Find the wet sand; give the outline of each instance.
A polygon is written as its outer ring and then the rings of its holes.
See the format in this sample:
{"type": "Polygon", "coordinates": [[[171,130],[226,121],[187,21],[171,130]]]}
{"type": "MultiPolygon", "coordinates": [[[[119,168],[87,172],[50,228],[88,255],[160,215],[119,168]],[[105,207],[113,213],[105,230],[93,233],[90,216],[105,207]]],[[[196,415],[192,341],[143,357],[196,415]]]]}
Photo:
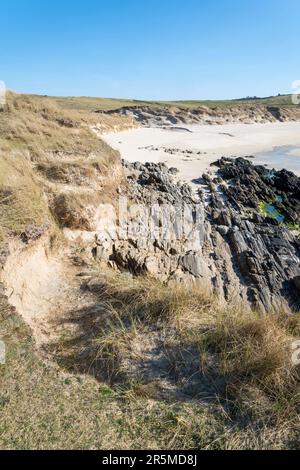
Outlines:
{"type": "Polygon", "coordinates": [[[271,151],[269,152],[263,152],[256,155],[255,162],[271,167],[277,170],[284,168],[288,169],[292,171],[300,177],[300,147],[288,146],[276,147],[271,151]]]}

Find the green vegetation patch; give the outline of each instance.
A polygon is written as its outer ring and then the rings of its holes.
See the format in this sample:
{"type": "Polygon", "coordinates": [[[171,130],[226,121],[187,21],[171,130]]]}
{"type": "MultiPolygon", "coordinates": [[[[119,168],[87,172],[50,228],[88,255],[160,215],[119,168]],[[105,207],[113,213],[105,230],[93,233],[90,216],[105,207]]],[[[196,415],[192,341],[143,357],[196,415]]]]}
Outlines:
{"type": "Polygon", "coordinates": [[[272,202],[267,203],[262,201],[259,205],[259,209],[260,213],[266,217],[267,217],[271,218],[275,220],[279,223],[284,223],[286,218],[276,207],[272,202]]]}
{"type": "MultiPolygon", "coordinates": [[[[276,207],[276,203],[268,202],[261,202],[258,207],[259,208],[259,212],[265,217],[267,217],[271,218],[276,221],[280,224],[284,224],[289,230],[298,232],[300,229],[300,225],[287,221],[287,219],[283,212],[282,212],[276,207]]],[[[282,199],[279,195],[278,200],[278,202],[282,203],[282,199]]]]}

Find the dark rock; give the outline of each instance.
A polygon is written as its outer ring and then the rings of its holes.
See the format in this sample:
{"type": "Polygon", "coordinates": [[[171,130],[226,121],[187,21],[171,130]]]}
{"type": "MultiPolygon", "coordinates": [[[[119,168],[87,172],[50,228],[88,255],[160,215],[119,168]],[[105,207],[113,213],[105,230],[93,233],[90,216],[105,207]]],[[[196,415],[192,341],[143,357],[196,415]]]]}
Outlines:
{"type": "Polygon", "coordinates": [[[177,183],[165,165],[161,164],[129,164],[123,165],[131,179],[129,189],[131,198],[147,205],[156,204],[182,207],[183,202],[203,211],[203,218],[197,228],[199,238],[197,247],[192,247],[189,239],[184,237],[177,216],[174,220],[175,243],[157,239],[142,241],[137,238],[129,244],[116,246],[114,260],[117,265],[134,273],[148,272],[163,280],[174,279],[192,279],[203,278],[215,288],[222,290],[225,299],[231,299],[235,296],[245,299],[256,308],[266,311],[282,306],[295,310],[300,310],[299,285],[300,242],[295,232],[291,232],[283,223],[279,224],[273,217],[266,217],[259,211],[259,202],[271,202],[285,218],[285,222],[298,223],[300,214],[299,199],[299,178],[286,170],[279,172],[269,170],[262,166],[255,166],[248,160],[242,158],[232,159],[223,158],[216,163],[219,169],[217,178],[205,173],[198,181],[206,185],[205,202],[209,190],[209,205],[204,204],[204,196],[197,200],[190,186],[177,183]]]}
{"type": "Polygon", "coordinates": [[[299,294],[300,292],[300,275],[298,276],[296,276],[293,280],[294,285],[296,288],[299,294]]]}
{"type": "Polygon", "coordinates": [[[169,173],[173,175],[177,175],[179,172],[179,170],[177,169],[178,168],[172,167],[169,169],[169,173]]]}
{"type": "MultiPolygon", "coordinates": [[[[225,192],[231,203],[235,204],[238,200],[238,203],[245,207],[257,209],[260,202],[268,202],[276,204],[285,214],[289,222],[296,224],[300,224],[300,178],[286,170],[276,171],[265,168],[261,166],[255,166],[247,160],[239,157],[235,160],[230,160],[223,158],[216,163],[219,168],[220,176],[231,183],[225,192]],[[284,205],[279,201],[284,200],[284,205]]],[[[268,223],[274,223],[272,219],[268,223]]]]}
{"type": "Polygon", "coordinates": [[[42,237],[49,227],[49,224],[45,223],[44,225],[40,226],[35,225],[27,226],[20,236],[22,242],[27,244],[32,241],[34,241],[42,237]]]}
{"type": "Polygon", "coordinates": [[[219,176],[228,182],[226,186],[221,183],[219,186],[226,198],[226,202],[221,201],[216,189],[211,183],[211,178],[205,177],[212,193],[211,205],[208,209],[213,226],[228,241],[232,256],[233,264],[242,284],[248,286],[247,294],[249,302],[256,307],[268,310],[273,306],[278,306],[282,303],[295,310],[300,309],[299,292],[300,287],[299,264],[300,259],[299,242],[297,235],[271,217],[264,217],[259,211],[259,202],[271,202],[280,213],[285,215],[285,222],[299,223],[300,211],[299,198],[300,178],[292,173],[285,170],[280,171],[270,170],[261,166],[255,166],[250,162],[242,158],[232,159],[223,158],[215,163],[219,168],[219,176]],[[228,230],[223,229],[226,225],[228,230]]]}

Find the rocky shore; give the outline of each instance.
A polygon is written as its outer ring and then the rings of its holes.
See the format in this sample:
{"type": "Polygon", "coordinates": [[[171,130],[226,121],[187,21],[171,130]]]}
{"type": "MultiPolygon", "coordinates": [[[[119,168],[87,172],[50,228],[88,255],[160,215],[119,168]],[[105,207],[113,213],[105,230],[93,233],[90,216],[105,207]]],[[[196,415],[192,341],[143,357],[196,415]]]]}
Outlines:
{"type": "Polygon", "coordinates": [[[135,164],[123,163],[128,185],[124,194],[133,202],[147,208],[154,207],[161,209],[156,222],[156,233],[150,225],[141,223],[141,214],[134,214],[137,230],[123,239],[98,241],[93,254],[117,268],[129,270],[134,274],[147,274],[158,278],[164,282],[204,282],[222,298],[246,303],[252,307],[265,311],[280,308],[297,311],[300,307],[300,248],[299,233],[300,203],[300,178],[285,170],[275,172],[260,166],[255,166],[247,159],[222,159],[216,162],[218,169],[216,176],[205,174],[199,178],[199,189],[196,194],[188,185],[176,181],[176,169],[169,169],[162,163],[135,164]],[[194,219],[188,234],[180,232],[178,225],[184,206],[191,208],[194,219]],[[162,217],[163,209],[170,212],[170,207],[178,209],[171,211],[171,227],[176,236],[164,238],[162,232],[164,223],[162,217]]]}

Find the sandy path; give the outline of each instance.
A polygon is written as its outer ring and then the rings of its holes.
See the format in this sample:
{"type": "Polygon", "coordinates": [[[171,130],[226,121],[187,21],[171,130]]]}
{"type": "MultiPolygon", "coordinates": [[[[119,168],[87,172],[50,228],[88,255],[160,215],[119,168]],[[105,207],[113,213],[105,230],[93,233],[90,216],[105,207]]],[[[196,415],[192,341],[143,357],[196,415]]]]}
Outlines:
{"type": "MultiPolygon", "coordinates": [[[[300,147],[300,122],[253,124],[248,125],[238,124],[203,126],[189,126],[188,129],[192,132],[179,132],[154,128],[142,128],[116,133],[112,133],[102,136],[106,142],[121,153],[122,157],[131,162],[139,161],[144,163],[148,161],[157,162],[164,162],[168,165],[179,169],[181,178],[190,181],[201,176],[204,171],[210,168],[210,164],[221,156],[242,156],[258,154],[265,151],[270,151],[277,146],[291,146],[300,147]],[[178,149],[179,151],[172,155],[165,152],[163,148],[178,149]],[[195,154],[187,155],[179,152],[186,149],[192,150],[195,154]],[[147,147],[152,146],[160,150],[154,151],[147,147]]],[[[294,168],[287,168],[300,174],[296,164],[294,168]]]]}

